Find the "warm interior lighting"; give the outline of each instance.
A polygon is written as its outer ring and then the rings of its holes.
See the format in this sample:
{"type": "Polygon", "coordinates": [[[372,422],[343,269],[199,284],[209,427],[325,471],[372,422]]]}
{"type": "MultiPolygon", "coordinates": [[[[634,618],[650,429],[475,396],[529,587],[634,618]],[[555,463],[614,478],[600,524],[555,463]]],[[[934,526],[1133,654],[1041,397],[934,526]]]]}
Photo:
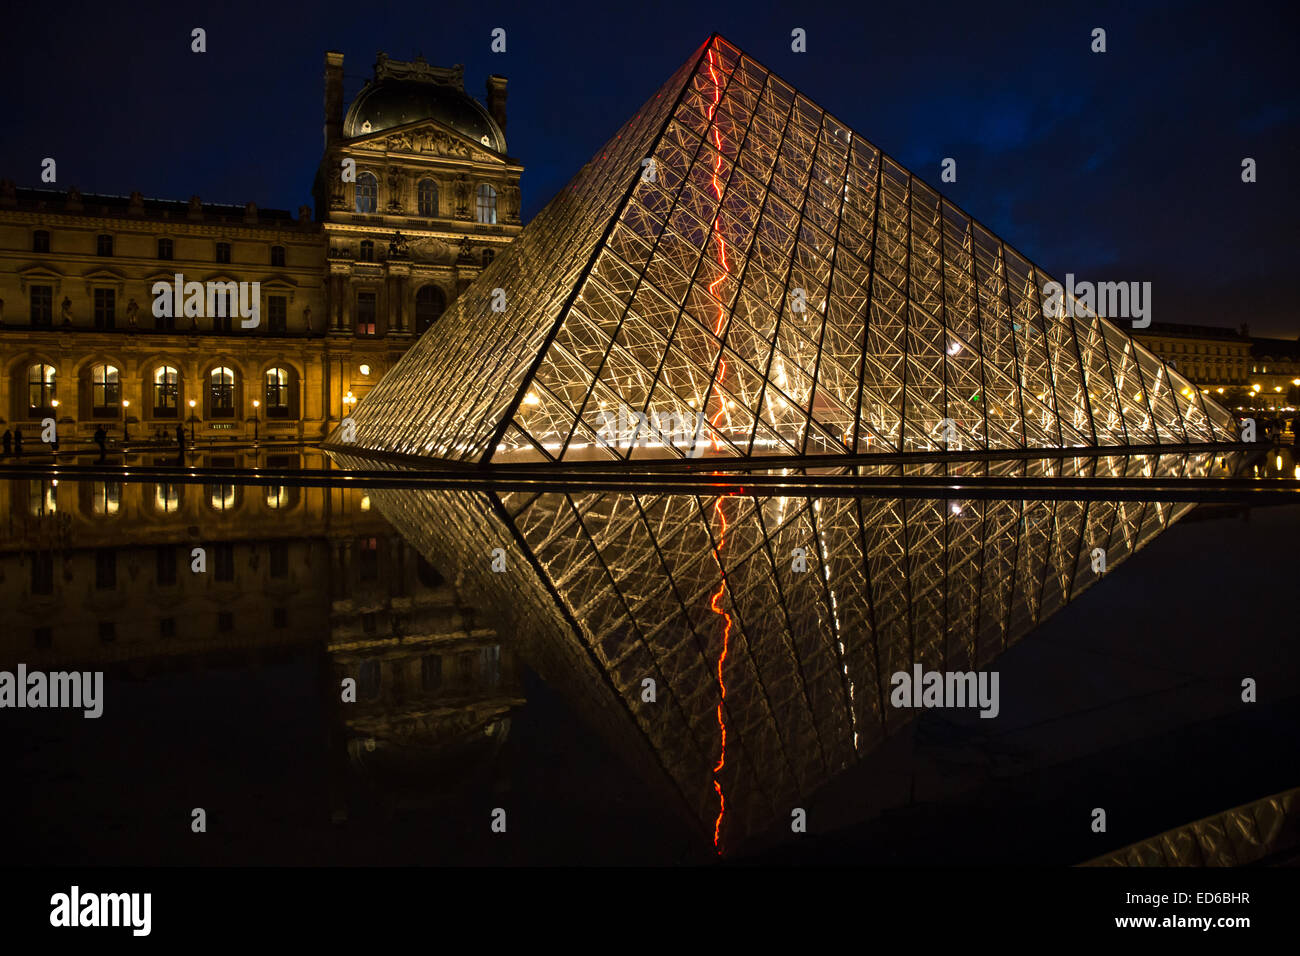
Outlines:
{"type": "Polygon", "coordinates": [[[523,400],[525,405],[535,406],[540,404],[540,400],[536,393],[530,391],[523,400]]]}

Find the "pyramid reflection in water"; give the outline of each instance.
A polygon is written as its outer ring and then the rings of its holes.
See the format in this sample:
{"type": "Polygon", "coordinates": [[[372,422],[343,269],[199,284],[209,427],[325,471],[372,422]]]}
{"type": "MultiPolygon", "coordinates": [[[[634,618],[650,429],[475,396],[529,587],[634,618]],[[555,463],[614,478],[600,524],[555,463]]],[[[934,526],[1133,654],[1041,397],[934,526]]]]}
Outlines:
{"type": "Polygon", "coordinates": [[[808,455],[1203,443],[1236,439],[1230,414],[1114,325],[1072,300],[1074,316],[1045,317],[1042,291],[1049,277],[850,129],[720,38],[714,37],[627,123],[355,408],[356,450],[473,462],[808,455]]]}
{"type": "MultiPolygon", "coordinates": [[[[911,717],[889,703],[890,675],[898,671],[983,669],[1021,636],[1098,580],[1090,553],[1104,548],[1107,574],[1193,506],[1155,501],[981,500],[606,493],[372,490],[368,492],[390,522],[484,610],[498,616],[498,629],[575,708],[707,835],[729,851],[782,819],[805,797],[873,749],[911,717]],[[642,701],[644,679],[657,682],[657,703],[642,701]],[[493,551],[499,547],[505,570],[492,571],[493,551]],[[806,571],[795,571],[798,553],[805,556],[806,571]]],[[[1204,477],[1223,473],[1209,453],[1151,456],[1109,456],[962,466],[962,475],[1093,477],[1204,477]]],[[[902,474],[900,466],[862,468],[872,474],[902,474]]]]}

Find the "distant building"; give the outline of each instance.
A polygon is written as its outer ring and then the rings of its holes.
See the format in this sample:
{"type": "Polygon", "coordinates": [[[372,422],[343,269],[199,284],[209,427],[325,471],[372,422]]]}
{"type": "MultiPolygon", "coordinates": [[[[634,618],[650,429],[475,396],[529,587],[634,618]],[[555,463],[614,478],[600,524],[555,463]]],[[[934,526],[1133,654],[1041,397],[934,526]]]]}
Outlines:
{"type": "Polygon", "coordinates": [[[1252,337],[1246,324],[1235,330],[1223,327],[1161,323],[1153,323],[1148,329],[1134,331],[1134,336],[1163,360],[1197,384],[1202,390],[1233,410],[1294,410],[1300,401],[1300,340],[1252,337]]]}
{"type": "Polygon", "coordinates": [[[88,438],[101,424],[117,439],[126,425],[137,440],[184,425],[200,438],[269,438],[316,440],[328,431],[519,231],[521,165],[506,154],[505,78],[489,77],[486,108],[464,91],[462,69],[391,60],[381,53],[372,77],[344,113],[342,53],[329,52],[325,60],[325,151],[315,179],[316,216],[305,205],[296,212],[203,202],[197,195],[187,201],[82,194],[76,189],[19,189],[8,179],[0,184],[0,424],[36,441],[43,418],[56,419],[61,442],[88,438]],[[155,315],[156,290],[175,285],[176,276],[203,285],[201,314],[186,314],[187,293],[166,315],[155,315]],[[239,305],[257,303],[257,325],[245,327],[239,305]]]}

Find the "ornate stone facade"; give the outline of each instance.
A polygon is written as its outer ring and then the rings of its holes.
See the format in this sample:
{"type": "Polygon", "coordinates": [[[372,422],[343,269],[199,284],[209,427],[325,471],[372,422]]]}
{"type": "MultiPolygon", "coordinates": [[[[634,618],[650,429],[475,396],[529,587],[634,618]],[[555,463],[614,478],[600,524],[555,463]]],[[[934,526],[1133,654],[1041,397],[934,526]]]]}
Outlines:
{"type": "Polygon", "coordinates": [[[380,59],[349,113],[368,113],[349,126],[370,131],[345,136],[341,53],[326,53],[325,148],[316,183],[316,213],[208,203],[196,195],[184,201],[93,195],[71,188],[24,189],[0,179],[0,430],[22,430],[27,448],[38,445],[42,420],[56,418],[61,444],[87,440],[102,425],[113,439],[173,436],[178,423],[198,439],[318,440],[333,427],[518,231],[518,163],[504,154],[505,80],[492,77],[486,109],[463,92],[463,70],[380,59]],[[179,275],[199,283],[259,283],[260,323],[254,328],[208,316],[155,317],[153,285],[179,275]],[[492,202],[477,203],[477,190],[485,185],[492,202]],[[344,159],[355,163],[356,177],[343,175],[344,159]]]}

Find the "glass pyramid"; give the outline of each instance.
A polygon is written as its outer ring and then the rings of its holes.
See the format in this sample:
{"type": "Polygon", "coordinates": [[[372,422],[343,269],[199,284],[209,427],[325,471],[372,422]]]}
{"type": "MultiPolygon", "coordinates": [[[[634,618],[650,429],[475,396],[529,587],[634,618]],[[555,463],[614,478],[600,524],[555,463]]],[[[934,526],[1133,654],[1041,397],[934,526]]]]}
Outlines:
{"type": "Polygon", "coordinates": [[[978,223],[776,76],[715,35],[645,104],[353,410],[354,450],[468,462],[599,461],[1136,446],[1235,441],[1231,414],[1110,322],[1075,302],[1065,317],[1044,316],[1042,289],[1051,279],[978,223]]]}
{"type": "MultiPolygon", "coordinates": [[[[413,547],[448,576],[525,658],[665,801],[682,809],[714,849],[735,849],[776,823],[789,834],[790,809],[870,754],[917,714],[890,704],[891,678],[896,672],[986,670],[1009,648],[1135,554],[1195,506],[1192,501],[1128,500],[834,496],[794,490],[779,494],[374,488],[366,492],[413,547]],[[657,683],[657,702],[648,706],[642,695],[647,677],[657,683]],[[1105,549],[1104,572],[1094,566],[1094,548],[1105,549]],[[497,548],[507,564],[499,574],[490,557],[497,548]]],[[[937,462],[919,468],[951,476],[1198,479],[1225,473],[1210,452],[1129,455],[1125,453],[977,463],[937,462]]],[[[861,465],[873,475],[914,473],[918,465],[861,465]]],[[[335,454],[345,468],[367,468],[365,458],[335,454]]],[[[400,474],[403,466],[381,462],[378,468],[400,474]]]]}

